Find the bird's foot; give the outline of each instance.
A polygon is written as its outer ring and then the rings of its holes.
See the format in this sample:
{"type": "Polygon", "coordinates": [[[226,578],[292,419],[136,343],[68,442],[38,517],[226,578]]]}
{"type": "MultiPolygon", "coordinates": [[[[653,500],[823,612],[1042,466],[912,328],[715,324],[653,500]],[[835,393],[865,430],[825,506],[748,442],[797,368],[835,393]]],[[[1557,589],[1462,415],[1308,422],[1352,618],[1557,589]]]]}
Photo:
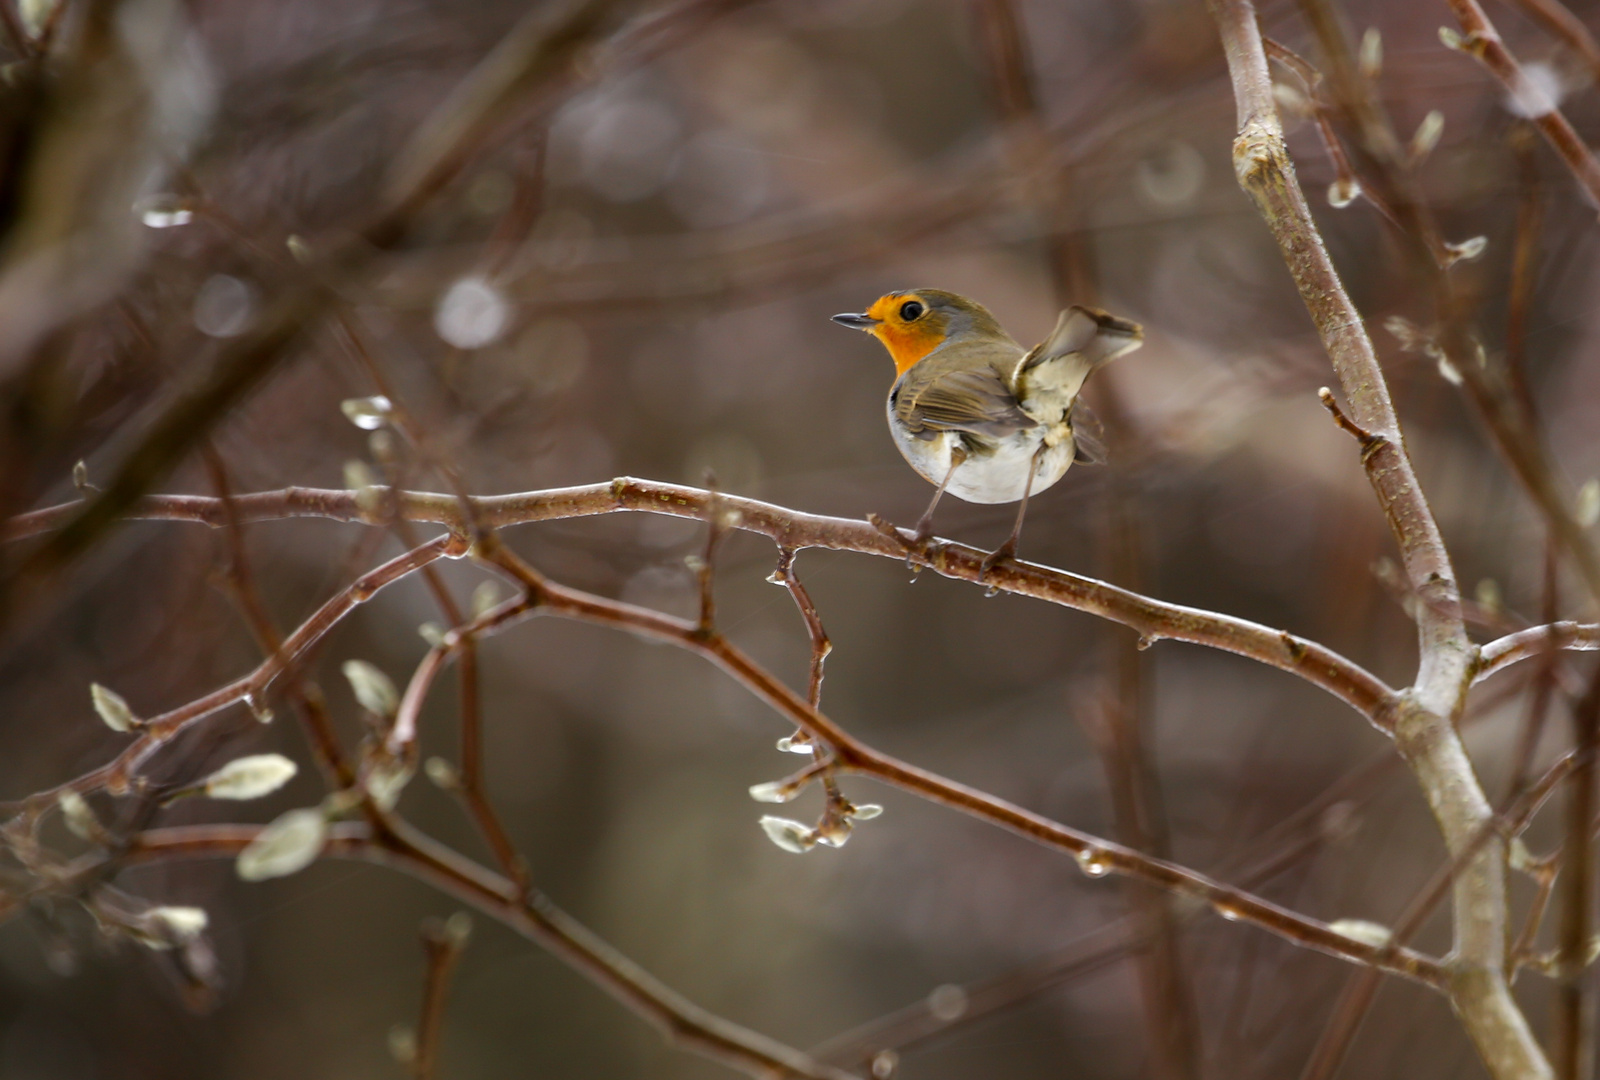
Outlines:
{"type": "MultiPolygon", "coordinates": [[[[981,564],[977,579],[978,584],[984,584],[987,576],[996,566],[1008,561],[1015,561],[1016,541],[1013,537],[1007,541],[984,558],[981,564]]],[[[998,591],[998,586],[991,586],[987,595],[994,596],[998,591]]]]}
{"type": "Polygon", "coordinates": [[[920,522],[917,531],[908,539],[905,531],[875,513],[867,514],[867,520],[877,529],[892,539],[904,549],[907,569],[915,571],[920,569],[916,561],[928,562],[928,542],[931,538],[931,531],[926,522],[920,522]]]}
{"type": "Polygon", "coordinates": [[[913,541],[907,539],[904,532],[900,528],[876,513],[868,513],[867,521],[879,531],[900,545],[908,551],[914,550],[913,541]]]}

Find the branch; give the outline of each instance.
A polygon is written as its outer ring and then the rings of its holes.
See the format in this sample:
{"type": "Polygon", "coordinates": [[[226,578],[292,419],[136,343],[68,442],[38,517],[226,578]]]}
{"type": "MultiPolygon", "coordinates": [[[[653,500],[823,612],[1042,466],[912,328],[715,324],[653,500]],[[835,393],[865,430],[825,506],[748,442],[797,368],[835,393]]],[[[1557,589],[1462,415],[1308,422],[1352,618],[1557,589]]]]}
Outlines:
{"type": "Polygon", "coordinates": [[[619,629],[673,644],[707,658],[815,740],[830,746],[838,771],[870,776],[1073,856],[1089,877],[1120,873],[1210,906],[1226,920],[1250,922],[1291,942],[1354,962],[1367,963],[1441,989],[1448,979],[1440,962],[1410,950],[1394,952],[1347,937],[1322,923],[1183,867],[1070,828],[988,794],[903,763],[856,740],[718,634],[706,635],[696,623],[553,584],[502,546],[492,545],[478,555],[518,579],[527,591],[526,610],[538,615],[563,617],[619,629]]]}
{"type": "Polygon", "coordinates": [[[431,919],[424,923],[420,935],[427,962],[427,968],[421,1016],[416,1035],[416,1048],[413,1069],[416,1080],[435,1080],[439,1048],[441,1042],[445,1003],[451,975],[465,947],[471,924],[463,912],[445,921],[431,919]]]}
{"type": "MultiPolygon", "coordinates": [[[[984,578],[983,585],[1052,602],[1126,625],[1137,632],[1145,645],[1164,639],[1184,641],[1239,654],[1297,675],[1341,699],[1381,728],[1388,729],[1399,696],[1376,676],[1322,645],[1242,619],[1159,601],[1100,581],[1032,563],[1017,560],[997,566],[984,578]]],[[[705,519],[710,494],[702,489],[620,477],[608,483],[471,499],[484,528],[630,511],[705,519]]],[[[731,527],[767,536],[781,548],[815,547],[851,551],[905,561],[906,550],[867,522],[809,514],[750,499],[719,494],[731,527]]],[[[232,498],[242,522],[312,517],[376,525],[387,524],[360,509],[355,492],[296,487],[232,498]]],[[[220,501],[202,496],[148,496],[127,514],[130,519],[192,521],[218,526],[224,522],[220,501]]],[[[468,526],[454,496],[395,491],[391,511],[408,520],[434,522],[462,531],[468,526]]],[[[925,565],[946,577],[977,582],[985,551],[941,539],[931,544],[925,565]]],[[[0,538],[13,540],[45,532],[71,517],[73,502],[22,515],[5,524],[0,538]]]]}
{"type": "Polygon", "coordinates": [[[1549,649],[1592,651],[1600,648],[1600,624],[1583,624],[1572,621],[1561,621],[1555,623],[1532,627],[1507,635],[1481,646],[1477,663],[1473,669],[1473,681],[1477,682],[1517,662],[1538,656],[1549,649]]]}
{"type": "Polygon", "coordinates": [[[1568,168],[1594,208],[1600,208],[1600,164],[1545,90],[1533,84],[1505,45],[1480,5],[1474,0],[1446,0],[1465,34],[1459,48],[1477,59],[1502,85],[1522,115],[1535,125],[1568,168]]]}
{"type": "MultiPolygon", "coordinates": [[[[488,915],[551,952],[678,1045],[761,1079],[776,1077],[810,1080],[858,1080],[846,1071],[818,1063],[798,1051],[710,1013],[669,988],[536,891],[523,900],[518,886],[441,846],[402,823],[391,822],[379,836],[366,824],[346,824],[334,827],[324,854],[386,865],[427,882],[488,915]]],[[[124,860],[133,863],[180,858],[233,858],[255,837],[259,827],[243,825],[203,825],[149,830],[134,837],[124,860]]]]}
{"type": "MultiPolygon", "coordinates": [[[[1254,201],[1276,240],[1350,403],[1349,419],[1356,427],[1386,442],[1363,449],[1363,465],[1394,534],[1411,586],[1424,601],[1418,610],[1420,669],[1394,720],[1397,745],[1422,787],[1453,858],[1468,850],[1492,811],[1454,725],[1475,667],[1476,653],[1466,635],[1457,586],[1444,542],[1409,461],[1387,385],[1362,319],[1345,290],[1323,244],[1285,148],[1255,10],[1249,0],[1207,0],[1222,39],[1237,106],[1238,129],[1233,155],[1239,182],[1254,201]]],[[[1449,980],[1449,995],[1491,1073],[1500,1080],[1549,1076],[1549,1067],[1510,991],[1506,978],[1507,914],[1504,842],[1490,842],[1454,878],[1455,953],[1449,980]]],[[[1472,0],[1450,0],[1458,9],[1472,0]]]]}
{"type": "Polygon", "coordinates": [[[66,783],[29,796],[23,803],[26,812],[36,813],[53,804],[64,791],[84,792],[104,788],[118,795],[129,790],[140,767],[158,750],[195,723],[238,702],[259,702],[276,678],[299,657],[320,642],[353,608],[371,599],[378,591],[440,557],[457,557],[466,551],[466,542],[448,534],[405,553],[371,571],[328,600],[283,643],[283,647],[249,674],[200,698],[146,721],[138,738],[109,763],[66,783]]]}

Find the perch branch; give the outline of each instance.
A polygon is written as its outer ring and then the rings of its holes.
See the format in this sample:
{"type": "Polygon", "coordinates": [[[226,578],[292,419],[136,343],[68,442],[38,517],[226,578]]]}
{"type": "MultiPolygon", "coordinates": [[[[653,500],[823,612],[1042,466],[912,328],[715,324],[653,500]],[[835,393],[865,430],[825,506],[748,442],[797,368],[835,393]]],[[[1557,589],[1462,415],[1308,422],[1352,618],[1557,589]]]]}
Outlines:
{"type": "MultiPolygon", "coordinates": [[[[1385,730],[1399,695],[1367,670],[1322,645],[1250,621],[1155,600],[1103,582],[1020,560],[994,567],[982,584],[1073,608],[1131,627],[1146,645],[1167,638],[1234,652],[1297,675],[1340,698],[1385,730]]],[[[622,477],[608,483],[472,499],[486,528],[628,511],[648,512],[704,520],[711,495],[702,489],[622,477]]],[[[730,527],[765,535],[781,547],[845,550],[905,561],[905,548],[864,521],[813,515],[750,499],[719,494],[730,527]]],[[[377,525],[387,523],[362,511],[354,492],[294,487],[277,491],[233,496],[240,520],[248,522],[311,516],[377,525]]],[[[222,506],[213,498],[185,495],[145,497],[128,512],[131,519],[192,521],[218,526],[223,523],[222,506]]],[[[409,520],[435,522],[460,531],[468,526],[454,496],[400,491],[392,496],[393,512],[409,520]]],[[[986,552],[942,539],[930,545],[925,565],[946,577],[976,582],[986,552]]],[[[0,537],[13,540],[45,532],[71,517],[75,502],[17,516],[6,525],[0,537]]]]}

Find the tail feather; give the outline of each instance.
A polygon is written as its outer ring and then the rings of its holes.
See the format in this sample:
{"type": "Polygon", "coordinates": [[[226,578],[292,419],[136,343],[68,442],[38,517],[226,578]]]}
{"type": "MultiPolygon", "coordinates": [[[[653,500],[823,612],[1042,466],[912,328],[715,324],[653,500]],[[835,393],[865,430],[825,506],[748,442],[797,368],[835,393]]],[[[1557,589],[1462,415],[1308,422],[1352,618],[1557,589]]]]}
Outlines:
{"type": "Polygon", "coordinates": [[[1051,335],[1019,361],[1015,380],[1031,416],[1063,415],[1072,405],[1084,382],[1093,371],[1119,356],[1138,348],[1143,342],[1143,330],[1139,324],[1112,316],[1098,309],[1074,306],[1062,312],[1051,335]]]}
{"type": "Polygon", "coordinates": [[[1052,333],[1029,357],[1025,366],[1030,367],[1070,353],[1081,354],[1089,372],[1128,352],[1138,349],[1143,341],[1143,329],[1139,324],[1113,316],[1102,310],[1074,305],[1062,312],[1052,333]]]}

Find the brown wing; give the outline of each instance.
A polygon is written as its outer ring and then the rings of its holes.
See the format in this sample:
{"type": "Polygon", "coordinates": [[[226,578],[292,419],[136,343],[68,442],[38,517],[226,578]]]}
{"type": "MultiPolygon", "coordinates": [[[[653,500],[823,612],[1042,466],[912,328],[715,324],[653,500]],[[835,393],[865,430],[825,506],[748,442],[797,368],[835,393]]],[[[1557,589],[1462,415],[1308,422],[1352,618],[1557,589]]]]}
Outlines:
{"type": "Polygon", "coordinates": [[[987,366],[976,370],[956,370],[913,381],[907,378],[894,393],[894,413],[912,434],[926,438],[943,431],[958,431],[995,438],[1033,427],[1036,422],[1024,413],[998,373],[987,366]]]}

